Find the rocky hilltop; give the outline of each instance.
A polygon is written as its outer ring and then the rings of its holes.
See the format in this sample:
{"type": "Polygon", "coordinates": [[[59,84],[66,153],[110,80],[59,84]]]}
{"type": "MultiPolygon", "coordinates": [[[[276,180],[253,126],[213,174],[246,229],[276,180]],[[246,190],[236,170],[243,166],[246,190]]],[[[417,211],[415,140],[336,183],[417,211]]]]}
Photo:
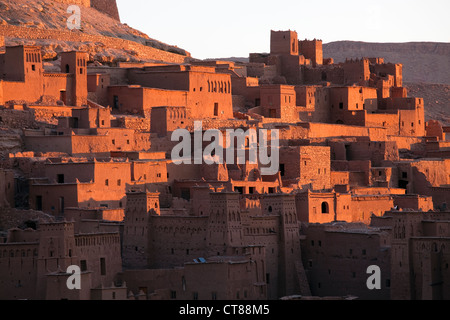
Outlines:
{"type": "Polygon", "coordinates": [[[60,0],[56,1],[46,0],[2,0],[0,4],[0,36],[4,36],[6,45],[15,45],[22,44],[43,46],[43,53],[46,60],[56,59],[58,52],[70,50],[80,50],[87,51],[91,57],[91,61],[98,61],[102,63],[112,63],[124,61],[150,61],[183,62],[185,58],[191,56],[188,52],[182,49],[151,38],[147,35],[120,22],[117,15],[102,9],[108,1],[90,1],[96,5],[86,6],[85,2],[60,0]],[[71,14],[66,12],[69,4],[78,4],[81,10],[81,29],[68,30],[67,21],[71,14]]]}

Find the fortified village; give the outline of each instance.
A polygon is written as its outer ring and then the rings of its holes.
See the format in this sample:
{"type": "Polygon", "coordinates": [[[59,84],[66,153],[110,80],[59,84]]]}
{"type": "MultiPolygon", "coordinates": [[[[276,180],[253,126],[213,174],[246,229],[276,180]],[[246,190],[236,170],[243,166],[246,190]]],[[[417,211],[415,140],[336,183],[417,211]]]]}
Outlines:
{"type": "MultiPolygon", "coordinates": [[[[296,31],[270,31],[270,53],[250,53],[248,63],[196,59],[190,56],[148,47],[145,52],[152,62],[122,62],[111,66],[94,63],[87,51],[69,51],[58,53],[58,70],[46,68],[40,46],[8,45],[7,27],[1,26],[4,36],[0,37],[0,135],[10,128],[21,129],[20,150],[0,154],[0,215],[20,209],[38,212],[46,219],[30,220],[0,232],[0,299],[139,300],[257,300],[330,298],[339,299],[450,299],[450,142],[446,137],[450,130],[437,121],[426,121],[424,99],[410,96],[403,85],[402,66],[374,56],[337,63],[323,55],[322,40],[300,40],[296,31]],[[273,175],[261,175],[262,163],[175,164],[170,155],[179,142],[172,139],[172,132],[183,128],[194,134],[194,121],[202,121],[203,130],[258,129],[279,130],[279,171],[273,175]],[[367,289],[367,269],[374,264],[381,269],[381,290],[367,289]],[[70,265],[81,268],[81,290],[70,290],[67,286],[70,265]]],[[[116,1],[82,1],[69,2],[97,9],[119,21],[116,1]]],[[[236,151],[250,149],[248,139],[244,145],[235,145],[236,151]]],[[[88,37],[74,33],[73,37],[88,37]]]]}

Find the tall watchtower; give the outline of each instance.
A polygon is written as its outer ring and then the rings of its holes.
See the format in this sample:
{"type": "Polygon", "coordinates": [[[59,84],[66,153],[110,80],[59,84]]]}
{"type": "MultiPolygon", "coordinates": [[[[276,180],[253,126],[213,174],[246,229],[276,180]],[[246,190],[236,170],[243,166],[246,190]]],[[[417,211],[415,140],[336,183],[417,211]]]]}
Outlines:
{"type": "Polygon", "coordinates": [[[298,35],[296,31],[292,31],[271,31],[271,54],[299,55],[298,39],[298,35]]]}
{"type": "Polygon", "coordinates": [[[210,193],[210,213],[208,229],[210,232],[208,233],[207,244],[211,255],[223,255],[228,253],[230,248],[235,247],[239,247],[243,245],[241,220],[240,203],[240,196],[238,193],[228,192],[222,192],[218,193],[210,193]]]}
{"type": "Polygon", "coordinates": [[[124,227],[123,256],[123,262],[126,267],[131,268],[146,268],[148,264],[149,248],[149,239],[148,228],[150,215],[155,214],[160,215],[159,193],[139,192],[129,192],[127,195],[127,205],[125,215],[124,227]]]}
{"type": "Polygon", "coordinates": [[[298,293],[299,287],[295,266],[301,259],[300,235],[295,202],[295,196],[290,194],[272,194],[261,197],[261,207],[264,215],[274,215],[279,217],[279,226],[278,263],[278,286],[277,291],[280,296],[298,293]]]}
{"type": "Polygon", "coordinates": [[[66,271],[69,266],[79,264],[76,247],[75,238],[74,223],[70,222],[60,222],[54,223],[41,224],[39,230],[40,234],[38,255],[37,274],[38,272],[37,295],[39,297],[44,297],[46,290],[46,280],[45,275],[57,272],[66,271]]]}
{"type": "Polygon", "coordinates": [[[68,52],[63,52],[61,55],[61,73],[71,74],[73,78],[71,87],[70,85],[71,92],[66,93],[67,105],[78,106],[87,105],[87,68],[88,54],[85,52],[72,51],[68,52]]]}

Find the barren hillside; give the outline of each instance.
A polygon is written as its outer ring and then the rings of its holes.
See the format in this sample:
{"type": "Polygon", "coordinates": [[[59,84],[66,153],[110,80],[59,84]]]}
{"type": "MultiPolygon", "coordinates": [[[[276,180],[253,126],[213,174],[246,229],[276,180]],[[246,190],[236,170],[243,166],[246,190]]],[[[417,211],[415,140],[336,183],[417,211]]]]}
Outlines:
{"type": "Polygon", "coordinates": [[[58,52],[65,50],[84,50],[91,54],[91,58],[102,62],[121,61],[131,61],[152,60],[148,49],[157,49],[172,55],[189,56],[188,52],[175,46],[169,45],[151,38],[147,35],[126,25],[119,22],[108,15],[91,8],[80,6],[81,12],[81,29],[70,31],[67,26],[67,21],[70,16],[67,12],[68,5],[50,0],[1,0],[0,5],[0,35],[5,36],[6,45],[27,44],[44,46],[45,59],[53,59],[58,52]],[[115,46],[110,44],[110,39],[117,40],[115,46]]]}

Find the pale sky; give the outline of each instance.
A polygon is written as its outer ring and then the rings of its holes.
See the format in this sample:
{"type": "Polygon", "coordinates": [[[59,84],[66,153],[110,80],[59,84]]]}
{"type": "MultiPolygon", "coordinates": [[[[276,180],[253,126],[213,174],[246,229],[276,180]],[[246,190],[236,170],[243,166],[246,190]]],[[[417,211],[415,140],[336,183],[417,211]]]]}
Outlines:
{"type": "Polygon", "coordinates": [[[192,0],[188,1],[174,0],[117,0],[121,21],[155,39],[171,45],[175,45],[188,51],[196,58],[248,57],[250,52],[269,52],[270,44],[270,30],[296,30],[300,39],[321,39],[325,43],[342,40],[348,40],[370,42],[411,42],[415,41],[438,42],[450,42],[450,0],[387,0],[367,1],[345,0],[236,0],[220,1],[192,0]]]}

